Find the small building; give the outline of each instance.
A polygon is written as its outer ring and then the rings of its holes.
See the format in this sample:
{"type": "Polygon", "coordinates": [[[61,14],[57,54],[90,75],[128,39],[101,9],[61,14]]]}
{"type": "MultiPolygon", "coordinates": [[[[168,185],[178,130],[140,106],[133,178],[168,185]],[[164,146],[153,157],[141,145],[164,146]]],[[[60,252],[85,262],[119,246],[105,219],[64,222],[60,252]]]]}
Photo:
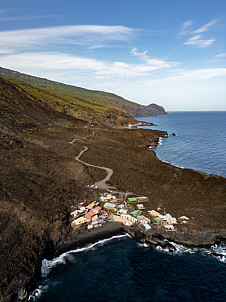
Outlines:
{"type": "Polygon", "coordinates": [[[75,218],[78,214],[78,210],[76,210],[72,212],[71,211],[70,215],[75,218]]]}
{"type": "Polygon", "coordinates": [[[100,198],[99,196],[100,201],[104,202],[105,201],[105,197],[101,195],[100,198]]]}
{"type": "Polygon", "coordinates": [[[137,216],[143,213],[142,212],[141,210],[135,210],[130,213],[131,214],[134,216],[137,216]]]}
{"type": "Polygon", "coordinates": [[[85,207],[90,210],[96,206],[100,205],[99,204],[99,202],[95,201],[90,204],[85,207]]]}
{"type": "Polygon", "coordinates": [[[127,214],[128,212],[128,210],[126,209],[121,209],[117,212],[120,214],[127,214]]]}
{"type": "Polygon", "coordinates": [[[93,217],[96,213],[92,211],[91,211],[85,215],[85,219],[89,222],[91,221],[92,215],[93,217]]]}
{"type": "Polygon", "coordinates": [[[116,205],[111,203],[108,203],[108,202],[104,204],[104,208],[108,209],[109,210],[114,210],[116,207],[116,205]]]}
{"type": "Polygon", "coordinates": [[[171,224],[177,224],[177,219],[174,217],[172,217],[171,220],[171,224]]]}
{"type": "Polygon", "coordinates": [[[126,214],[121,214],[121,217],[126,219],[134,223],[137,223],[138,222],[137,218],[134,217],[130,215],[126,214]]]}
{"type": "Polygon", "coordinates": [[[188,223],[189,222],[189,218],[185,216],[181,216],[180,218],[179,216],[179,220],[183,223],[188,223]]]}
{"type": "Polygon", "coordinates": [[[138,211],[139,210],[145,209],[146,208],[142,205],[144,204],[137,204],[138,211]]]}
{"type": "Polygon", "coordinates": [[[160,214],[158,217],[162,219],[168,220],[172,218],[172,216],[171,215],[167,213],[168,214],[160,214]]]}
{"type": "Polygon", "coordinates": [[[125,207],[125,205],[123,204],[119,204],[118,207],[120,209],[124,209],[125,207]]]}
{"type": "Polygon", "coordinates": [[[161,218],[157,217],[156,216],[153,220],[154,223],[160,224],[162,220],[161,218]]]}
{"type": "Polygon", "coordinates": [[[91,222],[98,221],[99,219],[98,215],[93,215],[91,219],[93,221],[91,222]]]}
{"type": "Polygon", "coordinates": [[[137,221],[138,219],[139,223],[144,224],[142,225],[150,223],[150,219],[142,215],[141,216],[137,216],[137,221]]]}
{"type": "Polygon", "coordinates": [[[148,197],[142,196],[138,197],[137,198],[138,202],[148,202],[148,197]]]}
{"type": "Polygon", "coordinates": [[[80,218],[75,219],[77,220],[72,221],[71,225],[73,226],[71,227],[79,226],[87,222],[87,221],[84,217],[80,217],[80,218]]]}
{"type": "Polygon", "coordinates": [[[106,200],[111,201],[116,201],[116,196],[111,194],[107,194],[106,197],[105,201],[106,200]]]}
{"type": "Polygon", "coordinates": [[[94,212],[97,214],[100,212],[102,208],[99,206],[98,206],[94,208],[93,211],[94,212]]]}
{"type": "Polygon", "coordinates": [[[137,202],[138,201],[136,197],[130,197],[132,198],[128,198],[128,202],[137,202]]]}
{"type": "Polygon", "coordinates": [[[116,200],[118,202],[123,202],[123,197],[117,197],[116,200]]]}
{"type": "Polygon", "coordinates": [[[106,216],[107,218],[108,214],[106,211],[102,210],[101,213],[105,218],[106,216]]]}
{"type": "Polygon", "coordinates": [[[167,225],[164,225],[165,230],[168,231],[175,231],[174,227],[171,223],[171,225],[169,224],[165,224],[167,225]]]}
{"type": "Polygon", "coordinates": [[[152,210],[147,212],[149,212],[149,216],[150,215],[153,217],[157,217],[161,214],[157,212],[158,211],[152,210]]]}

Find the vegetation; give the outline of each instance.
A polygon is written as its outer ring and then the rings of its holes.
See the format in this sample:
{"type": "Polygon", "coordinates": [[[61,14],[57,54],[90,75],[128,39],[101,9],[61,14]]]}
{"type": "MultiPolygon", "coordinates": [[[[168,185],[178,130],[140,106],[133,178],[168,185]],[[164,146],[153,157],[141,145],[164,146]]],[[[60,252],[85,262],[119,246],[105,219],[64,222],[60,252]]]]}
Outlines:
{"type": "Polygon", "coordinates": [[[166,114],[163,107],[144,106],[128,101],[121,97],[114,94],[100,91],[95,91],[68,85],[44,79],[1,68],[0,69],[0,75],[7,78],[9,80],[15,85],[25,91],[34,98],[56,110],[73,116],[77,118],[81,119],[101,125],[102,124],[114,126],[119,125],[117,124],[125,125],[129,123],[135,123],[134,116],[166,114]]]}

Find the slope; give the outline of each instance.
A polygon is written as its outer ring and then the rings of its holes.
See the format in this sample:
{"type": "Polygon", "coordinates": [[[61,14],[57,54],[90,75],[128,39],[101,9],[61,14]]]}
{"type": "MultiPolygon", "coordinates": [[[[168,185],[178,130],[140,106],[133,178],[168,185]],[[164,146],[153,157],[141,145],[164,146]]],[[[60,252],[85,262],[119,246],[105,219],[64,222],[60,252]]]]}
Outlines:
{"type": "Polygon", "coordinates": [[[146,106],[141,105],[128,101],[121,97],[114,94],[100,91],[95,91],[68,85],[63,84],[45,79],[28,75],[2,68],[0,68],[0,75],[4,76],[11,79],[16,80],[16,84],[26,91],[42,101],[44,103],[57,110],[87,121],[99,124],[107,124],[112,126],[121,125],[126,125],[129,123],[135,123],[135,120],[131,117],[138,116],[155,116],[159,114],[167,114],[162,107],[154,106],[150,105],[146,106]]]}

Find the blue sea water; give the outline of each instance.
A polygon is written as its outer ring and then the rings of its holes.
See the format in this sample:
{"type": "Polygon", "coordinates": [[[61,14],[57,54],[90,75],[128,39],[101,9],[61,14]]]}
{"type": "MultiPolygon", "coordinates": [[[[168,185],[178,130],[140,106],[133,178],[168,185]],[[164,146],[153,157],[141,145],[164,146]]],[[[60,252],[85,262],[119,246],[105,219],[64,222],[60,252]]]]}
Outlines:
{"type": "MultiPolygon", "coordinates": [[[[52,260],[43,260],[42,267],[42,277],[36,289],[30,296],[30,301],[66,302],[79,301],[143,301],[163,301],[172,302],[181,301],[185,302],[196,301],[203,301],[220,302],[226,301],[226,245],[214,246],[209,249],[199,249],[191,250],[174,244],[176,252],[172,254],[159,248],[155,249],[144,245],[137,245],[129,235],[119,235],[73,251],[68,252],[52,260]],[[210,256],[211,251],[221,254],[223,258],[210,256]]],[[[160,159],[167,161],[172,164],[216,174],[226,176],[226,112],[174,112],[166,116],[152,117],[138,119],[156,123],[156,129],[166,130],[170,134],[174,132],[176,136],[165,137],[155,151],[160,159]]]]}
{"type": "Polygon", "coordinates": [[[226,111],[219,112],[172,112],[165,116],[150,117],[138,118],[139,121],[145,121],[154,123],[157,126],[147,127],[144,128],[163,130],[167,131],[169,135],[175,132],[176,136],[160,139],[160,145],[155,150],[156,153],[159,159],[181,167],[194,169],[205,172],[208,174],[217,174],[226,177],[226,111]]]}

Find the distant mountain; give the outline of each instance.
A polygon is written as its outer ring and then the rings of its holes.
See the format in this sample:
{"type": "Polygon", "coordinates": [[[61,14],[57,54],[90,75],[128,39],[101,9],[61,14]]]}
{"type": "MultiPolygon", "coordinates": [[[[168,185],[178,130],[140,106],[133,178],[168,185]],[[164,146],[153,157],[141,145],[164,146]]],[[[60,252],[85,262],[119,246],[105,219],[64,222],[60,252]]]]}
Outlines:
{"type": "Polygon", "coordinates": [[[145,106],[132,102],[114,94],[101,91],[90,90],[74,86],[64,84],[42,78],[32,76],[3,68],[0,68],[0,75],[6,78],[19,88],[30,95],[35,99],[49,107],[55,110],[95,124],[113,126],[133,124],[137,122],[133,117],[140,116],[154,116],[162,114],[167,114],[163,108],[163,107],[153,104],[145,106]]]}

